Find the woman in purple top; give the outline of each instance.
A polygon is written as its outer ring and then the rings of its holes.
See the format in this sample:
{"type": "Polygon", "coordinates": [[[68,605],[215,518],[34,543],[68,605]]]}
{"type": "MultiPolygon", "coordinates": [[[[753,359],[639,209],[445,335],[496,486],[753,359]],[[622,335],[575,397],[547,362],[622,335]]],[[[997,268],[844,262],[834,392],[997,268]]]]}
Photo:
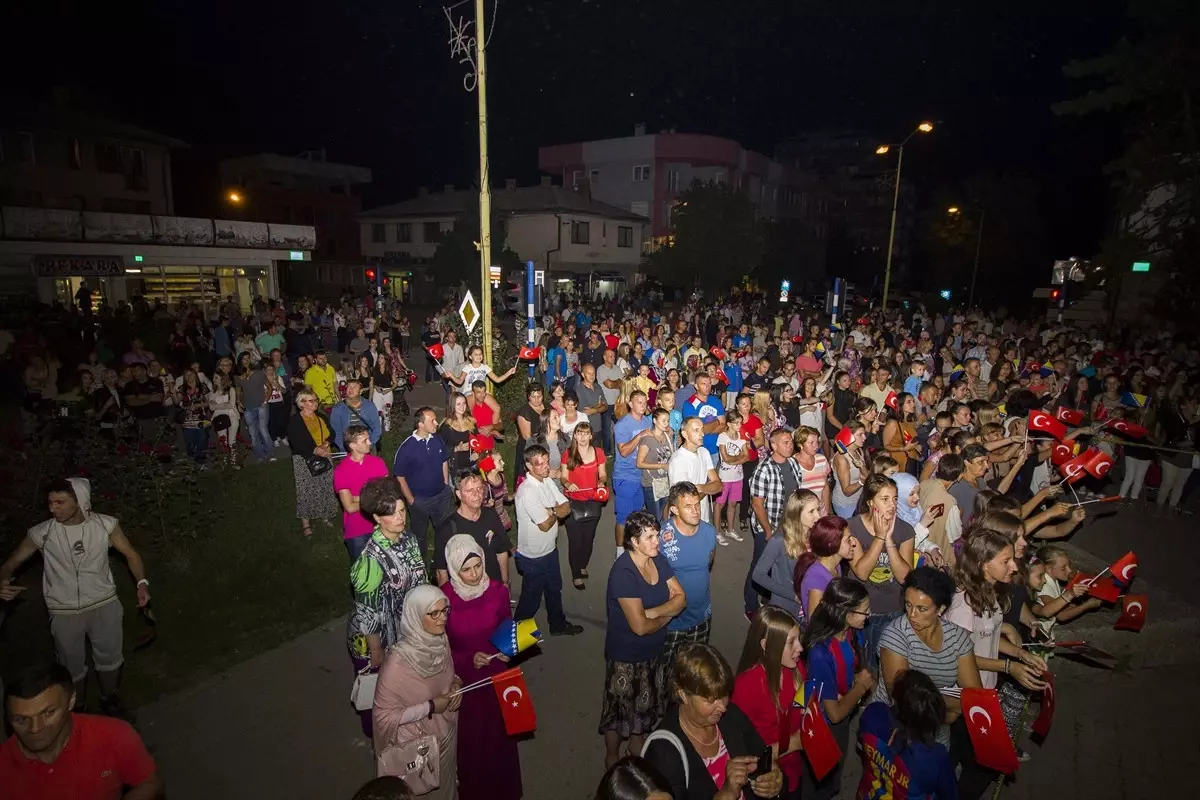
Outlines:
{"type": "MultiPolygon", "coordinates": [[[[510,592],[502,582],[490,580],[484,567],[484,552],[473,536],[457,533],[446,544],[446,560],[450,581],[442,587],[448,597],[450,614],[446,627],[455,673],[467,685],[507,670],[508,656],[498,655],[489,639],[503,621],[511,619],[510,592]]],[[[460,712],[471,723],[458,728],[458,800],[520,800],[523,791],[517,741],[506,733],[501,711],[494,691],[484,690],[464,693],[460,712]]]]}
{"type": "Polygon", "coordinates": [[[829,582],[844,572],[842,561],[853,561],[857,556],[858,541],[851,535],[845,520],[838,516],[828,515],[818,519],[809,532],[807,552],[803,553],[797,561],[793,577],[795,589],[805,619],[810,619],[813,611],[819,602],[829,582]]]}

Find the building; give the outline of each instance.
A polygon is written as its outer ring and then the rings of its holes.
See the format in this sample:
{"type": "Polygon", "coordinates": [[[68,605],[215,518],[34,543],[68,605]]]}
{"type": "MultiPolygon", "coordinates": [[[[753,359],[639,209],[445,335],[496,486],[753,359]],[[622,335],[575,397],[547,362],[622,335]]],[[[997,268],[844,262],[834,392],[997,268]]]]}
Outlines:
{"type": "MultiPolygon", "coordinates": [[[[882,285],[890,229],[894,187],[895,154],[877,155],[875,150],[881,141],[861,131],[825,131],[805,135],[780,143],[774,155],[778,161],[812,177],[818,202],[825,213],[828,244],[827,268],[831,273],[852,279],[864,286],[882,285]]],[[[915,219],[916,191],[912,183],[902,183],[898,208],[892,267],[893,282],[903,280],[909,266],[915,219]]]]}
{"type": "MultiPolygon", "coordinates": [[[[492,193],[492,207],[502,229],[493,235],[496,241],[502,241],[523,261],[532,261],[559,282],[580,279],[605,280],[632,285],[636,280],[647,222],[643,216],[588,196],[587,192],[554,185],[545,177],[539,186],[519,187],[511,179],[492,193]]],[[[391,269],[386,264],[420,264],[432,258],[444,236],[466,221],[478,219],[478,191],[446,188],[438,194],[422,190],[414,199],[360,213],[362,254],[383,261],[385,273],[391,269]]]]}
{"type": "Polygon", "coordinates": [[[362,208],[360,188],[372,181],[371,169],[327,161],[325,149],[321,149],[292,156],[265,153],[224,160],[218,165],[229,215],[274,223],[312,226],[316,232],[316,244],[313,256],[314,261],[354,261],[361,257],[357,216],[362,208]]]}
{"type": "Polygon", "coordinates": [[[539,147],[539,169],[560,178],[565,187],[587,188],[592,198],[638,215],[648,221],[648,247],[652,248],[669,243],[672,229],[671,217],[679,195],[695,181],[725,183],[742,188],[755,203],[764,217],[771,219],[793,219],[813,226],[812,231],[823,238],[824,231],[813,183],[803,172],[740,146],[737,142],[715,136],[668,131],[647,135],[644,125],[637,125],[632,136],[539,147]]]}

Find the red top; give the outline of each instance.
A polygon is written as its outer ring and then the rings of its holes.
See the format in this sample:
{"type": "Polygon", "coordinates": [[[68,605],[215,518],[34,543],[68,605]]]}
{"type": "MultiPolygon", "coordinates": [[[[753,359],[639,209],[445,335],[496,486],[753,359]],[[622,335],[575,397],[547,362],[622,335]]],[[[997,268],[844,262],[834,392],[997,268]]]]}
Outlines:
{"type": "Polygon", "coordinates": [[[3,796],[31,800],[120,800],[127,789],[143,783],[155,774],[156,766],[138,735],[128,723],[114,718],[72,713],[73,729],[66,745],[54,763],[48,764],[25,756],[14,734],[0,746],[0,792],[3,796]]]}
{"type": "MultiPolygon", "coordinates": [[[[598,474],[599,466],[606,462],[605,453],[599,448],[594,448],[594,459],[590,462],[584,463],[570,471],[569,477],[564,476],[562,484],[574,483],[580,492],[594,491],[599,485],[598,474]]],[[[561,463],[566,466],[569,456],[569,452],[564,452],[561,463]]]]}
{"type": "MultiPolygon", "coordinates": [[[[752,443],[759,430],[763,429],[763,423],[756,414],[750,414],[747,419],[743,420],[741,430],[741,439],[752,443]]],[[[748,462],[755,462],[758,458],[757,446],[752,446],[747,449],[748,458],[748,462]]]]}
{"type": "Polygon", "coordinates": [[[493,425],[495,421],[494,418],[494,412],[486,402],[477,402],[471,409],[472,416],[475,420],[477,427],[482,428],[493,425]]]}
{"type": "MultiPolygon", "coordinates": [[[[778,694],[779,710],[773,704],[768,690],[766,670],[759,664],[735,677],[732,700],[750,719],[759,735],[767,745],[778,744],[780,752],[787,751],[791,734],[800,729],[804,708],[796,706],[793,702],[796,690],[793,673],[789,671],[783,672],[781,689],[778,694]]],[[[783,756],[778,762],[790,789],[798,787],[803,768],[803,756],[800,750],[783,756]]]]}

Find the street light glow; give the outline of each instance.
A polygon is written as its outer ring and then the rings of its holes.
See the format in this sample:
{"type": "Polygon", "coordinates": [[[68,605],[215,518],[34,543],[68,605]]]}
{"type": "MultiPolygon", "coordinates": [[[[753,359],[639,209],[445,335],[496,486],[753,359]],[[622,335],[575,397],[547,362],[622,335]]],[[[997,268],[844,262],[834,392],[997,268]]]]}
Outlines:
{"type": "Polygon", "coordinates": [[[956,206],[952,206],[947,209],[947,214],[955,215],[960,213],[960,208],[956,206]]]}
{"type": "Polygon", "coordinates": [[[888,153],[890,149],[888,145],[881,145],[877,147],[875,152],[880,155],[888,153]]]}
{"type": "Polygon", "coordinates": [[[928,133],[932,131],[934,127],[932,123],[927,121],[921,122],[918,127],[918,130],[924,133],[928,133]]]}
{"type": "Polygon", "coordinates": [[[230,191],[227,195],[227,199],[234,204],[240,204],[243,198],[239,192],[235,191],[230,191]]]}

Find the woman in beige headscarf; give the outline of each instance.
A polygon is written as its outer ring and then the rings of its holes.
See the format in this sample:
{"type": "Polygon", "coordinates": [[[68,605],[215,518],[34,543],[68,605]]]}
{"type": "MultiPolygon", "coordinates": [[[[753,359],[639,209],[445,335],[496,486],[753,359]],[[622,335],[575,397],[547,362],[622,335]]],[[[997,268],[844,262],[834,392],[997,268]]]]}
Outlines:
{"type": "Polygon", "coordinates": [[[449,601],[441,589],[423,584],[411,590],[405,598],[400,627],[400,641],[389,650],[378,675],[373,708],[374,742],[378,775],[396,775],[403,778],[415,795],[432,800],[457,800],[457,724],[462,695],[450,696],[462,685],[456,676],[445,631],[449,612],[449,601]]]}

